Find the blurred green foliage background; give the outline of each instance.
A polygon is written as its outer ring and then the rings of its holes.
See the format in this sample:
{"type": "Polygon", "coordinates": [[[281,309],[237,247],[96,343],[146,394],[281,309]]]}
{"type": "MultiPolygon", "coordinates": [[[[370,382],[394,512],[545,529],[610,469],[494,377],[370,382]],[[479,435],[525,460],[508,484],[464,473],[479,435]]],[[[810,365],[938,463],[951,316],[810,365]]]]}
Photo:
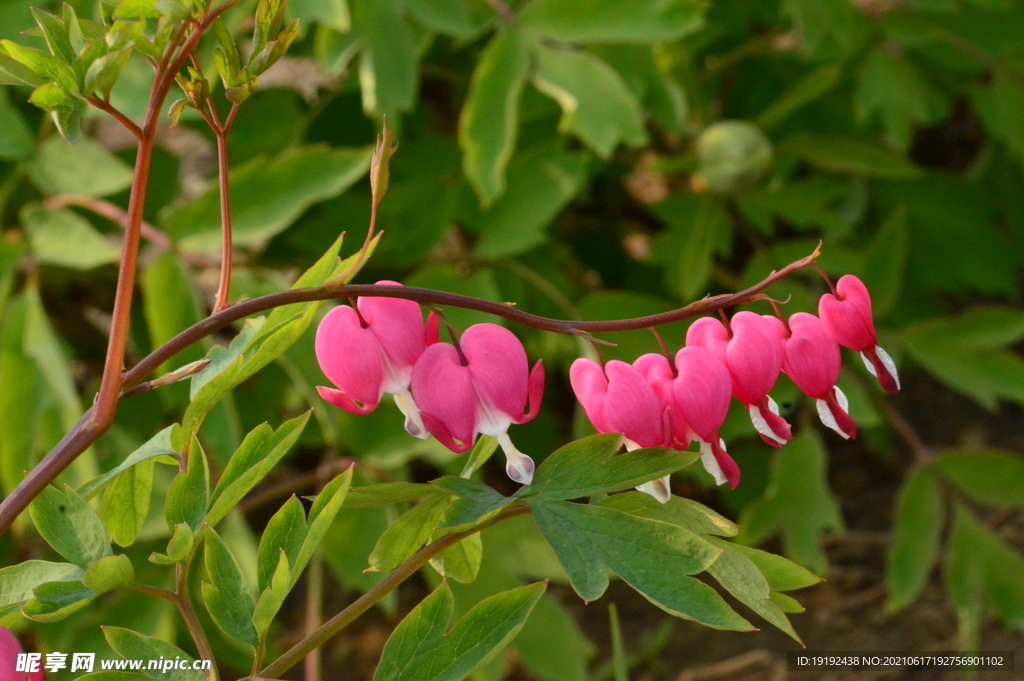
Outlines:
{"type": "MultiPolygon", "coordinates": [[[[830,574],[825,536],[841,536],[845,527],[883,533],[885,598],[870,605],[896,612],[908,606],[936,579],[945,586],[953,646],[975,649],[993,616],[1011,630],[1024,628],[1024,564],[1020,510],[1024,505],[1021,269],[1024,262],[1024,7],[1020,0],[489,0],[291,0],[289,13],[304,20],[297,41],[241,107],[230,141],[236,260],[232,299],[282,290],[345,230],[350,253],[369,221],[369,148],[386,114],[399,142],[379,220],[385,236],[358,281],[390,280],[487,298],[556,318],[613,319],[669,310],[706,295],[741,289],[823,244],[820,265],[833,276],[856,273],[871,289],[880,342],[897,360],[905,382],[901,396],[886,400],[852,354],[840,382],[863,435],[854,446],[818,431],[794,386],[783,379],[773,394],[802,435],[778,453],[763,445],[738,408],[722,433],[745,473],[736,492],[713,491],[703,472],[676,481],[679,494],[697,496],[738,519],[748,543],[768,542],[819,574],[830,574]]],[[[98,387],[119,256],[118,211],[126,207],[135,141],[104,113],[88,112],[82,141],[70,147],[10,73],[9,57],[0,57],[0,164],[0,483],[6,493],[72,426],[98,387]]],[[[321,462],[338,456],[357,460],[363,481],[423,480],[461,469],[462,461],[436,443],[409,439],[389,404],[366,418],[341,413],[319,400],[314,387],[326,383],[314,360],[311,331],[280,359],[241,386],[207,419],[200,437],[212,461],[223,465],[244,433],[265,420],[275,425],[312,406],[315,414],[291,460],[271,480],[269,493],[309,492],[321,462]]],[[[177,126],[160,131],[145,215],[155,234],[145,246],[129,346],[130,363],[208,313],[217,284],[219,223],[214,137],[188,109],[177,126]]],[[[605,614],[547,595],[515,643],[516,657],[498,659],[478,677],[561,680],[609,678],[605,614]]],[[[576,339],[515,327],[532,357],[544,359],[549,378],[542,415],[516,432],[517,445],[537,459],[588,430],[566,381],[570,361],[589,350],[576,339]]],[[[187,387],[175,386],[124,400],[112,430],[64,475],[79,482],[111,467],[177,417],[188,401],[187,387]]],[[[529,577],[565,578],[530,524],[488,530],[483,571],[475,584],[455,589],[460,609],[529,577]]],[[[58,625],[33,625],[40,649],[93,650],[102,646],[96,623],[112,623],[175,637],[173,613],[162,603],[112,597],[58,625]]],[[[324,610],[380,579],[361,570],[394,511],[353,509],[341,512],[324,546],[334,585],[324,610]]],[[[657,662],[670,636],[638,605],[622,623],[644,678],[670,678],[671,662],[657,662]]],[[[364,629],[327,650],[325,660],[372,670],[375,631],[388,630],[412,601],[399,596],[364,629]]],[[[770,288],[787,312],[815,310],[826,285],[808,270],[770,288]]],[[[133,57],[110,100],[128,116],[143,115],[151,72],[133,57]]],[[[42,47],[28,8],[39,0],[0,0],[0,36],[42,47]]],[[[253,502],[229,519],[234,554],[251,557],[268,508],[253,502]]],[[[651,333],[612,333],[604,357],[630,360],[659,346],[651,333]]],[[[168,480],[156,479],[154,512],[133,550],[144,556],[168,534],[157,509],[168,480]]],[[[0,540],[5,564],[32,557],[41,548],[25,530],[0,540]]],[[[226,21],[241,36],[253,3],[243,2],[226,21]]],[[[671,350],[683,344],[685,322],[659,329],[671,350]]],[[[495,319],[453,308],[448,316],[458,327],[495,319]]],[[[181,353],[165,371],[204,356],[205,347],[181,353]]],[[[75,1],[79,17],[96,16],[95,2],[75,1]]],[[[200,51],[212,74],[212,41],[200,51]]],[[[502,486],[498,465],[488,480],[502,486]]],[[[292,640],[282,625],[278,646],[292,640]]]]}

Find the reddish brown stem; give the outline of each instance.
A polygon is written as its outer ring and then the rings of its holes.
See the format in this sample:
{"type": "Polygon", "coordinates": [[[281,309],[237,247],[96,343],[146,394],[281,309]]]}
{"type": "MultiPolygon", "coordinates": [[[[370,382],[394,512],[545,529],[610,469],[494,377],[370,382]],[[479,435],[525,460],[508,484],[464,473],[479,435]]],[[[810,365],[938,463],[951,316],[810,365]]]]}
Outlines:
{"type": "Polygon", "coordinates": [[[95,107],[108,113],[117,120],[136,137],[137,140],[141,142],[143,138],[143,131],[139,126],[117,109],[104,100],[93,97],[86,97],[87,101],[95,107]]]}
{"type": "Polygon", "coordinates": [[[223,126],[219,126],[215,131],[217,140],[218,172],[219,191],[222,233],[221,262],[219,284],[212,312],[216,314],[227,307],[230,294],[230,287],[232,271],[232,253],[233,249],[231,215],[229,190],[227,132],[223,126]]]}

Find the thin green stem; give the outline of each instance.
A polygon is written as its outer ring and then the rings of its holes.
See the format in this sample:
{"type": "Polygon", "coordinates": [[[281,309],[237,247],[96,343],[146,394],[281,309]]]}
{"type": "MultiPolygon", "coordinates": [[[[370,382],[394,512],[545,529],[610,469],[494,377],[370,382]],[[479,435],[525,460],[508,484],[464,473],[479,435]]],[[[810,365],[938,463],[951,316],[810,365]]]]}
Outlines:
{"type": "Polygon", "coordinates": [[[188,579],[191,562],[191,557],[186,561],[176,565],[176,604],[190,634],[196,646],[200,659],[211,661],[211,680],[220,679],[218,666],[208,639],[190,598],[188,579]]]}
{"type": "Polygon", "coordinates": [[[447,535],[427,545],[386,577],[369,591],[322,625],[314,632],[298,643],[261,671],[259,676],[263,678],[277,678],[364,613],[436,556],[463,539],[503,521],[529,514],[532,510],[526,504],[505,509],[492,518],[469,530],[447,535]]]}

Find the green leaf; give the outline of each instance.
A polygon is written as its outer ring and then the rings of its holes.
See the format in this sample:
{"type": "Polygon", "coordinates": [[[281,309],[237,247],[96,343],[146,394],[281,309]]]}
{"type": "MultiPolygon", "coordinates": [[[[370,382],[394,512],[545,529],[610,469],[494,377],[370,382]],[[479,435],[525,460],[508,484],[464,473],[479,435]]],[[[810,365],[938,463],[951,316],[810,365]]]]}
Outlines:
{"type": "Polygon", "coordinates": [[[160,431],[148,441],[133,452],[119,464],[105,473],[81,485],[77,491],[83,498],[87,500],[93,497],[101,487],[126,470],[139,463],[158,457],[167,457],[160,460],[161,463],[177,465],[179,455],[172,446],[172,434],[176,426],[172,425],[160,431]]]}
{"type": "Polygon", "coordinates": [[[467,0],[406,0],[405,5],[410,14],[419,22],[430,30],[449,35],[463,37],[475,30],[474,19],[467,0]]]}
{"type": "Polygon", "coordinates": [[[855,110],[860,120],[870,120],[876,117],[881,119],[883,127],[899,149],[907,150],[912,140],[915,127],[921,127],[942,122],[949,114],[949,100],[935,87],[923,79],[907,59],[894,56],[881,47],[875,47],[870,51],[858,70],[856,92],[855,110]]]}
{"type": "Polygon", "coordinates": [[[43,86],[48,80],[39,76],[32,70],[7,54],[1,43],[0,45],[0,83],[7,85],[24,85],[35,88],[43,86]]]}
{"type": "Polygon", "coordinates": [[[195,538],[191,528],[188,524],[183,522],[176,525],[173,529],[172,537],[168,543],[166,554],[153,553],[149,558],[150,562],[160,565],[171,565],[182,562],[190,557],[195,542],[195,538]]]}
{"type": "Polygon", "coordinates": [[[990,450],[955,450],[944,452],[935,460],[935,468],[944,477],[953,483],[962,492],[972,499],[983,504],[1001,507],[1017,508],[1024,507],[1024,461],[1014,452],[992,449],[990,450]]]}
{"type": "Polygon", "coordinates": [[[460,475],[461,477],[468,478],[477,470],[497,451],[498,445],[497,439],[491,436],[485,435],[481,435],[474,446],[470,451],[465,465],[460,475]]]}
{"type": "Polygon", "coordinates": [[[269,521],[260,540],[258,555],[258,575],[257,592],[261,593],[271,585],[272,579],[278,568],[282,552],[290,565],[294,565],[307,534],[306,517],[301,501],[293,495],[269,521]]]}
{"type": "Polygon", "coordinates": [[[8,607],[31,599],[34,589],[44,583],[60,581],[75,581],[81,579],[84,572],[82,567],[69,563],[60,563],[37,560],[28,560],[24,562],[0,569],[0,613],[9,612],[8,607]]]}
{"type": "Polygon", "coordinates": [[[130,559],[125,555],[112,555],[89,563],[81,579],[84,586],[99,593],[103,593],[130,583],[134,582],[134,569],[130,559]]]}
{"type": "Polygon", "coordinates": [[[639,517],[600,506],[578,504],[539,496],[530,499],[534,519],[568,574],[575,590],[587,602],[602,596],[608,585],[608,577],[603,568],[604,564],[649,600],[671,614],[717,628],[749,631],[754,627],[733,611],[712,588],[697,580],[686,576],[705,570],[719,557],[721,550],[689,531],[671,524],[639,517]]]}
{"type": "MultiPolygon", "coordinates": [[[[482,561],[482,541],[479,534],[473,534],[463,539],[430,560],[430,564],[442,577],[466,584],[474,582],[477,577],[482,561]]],[[[434,538],[440,537],[443,531],[437,531],[434,538]]]]}
{"type": "Polygon", "coordinates": [[[823,444],[815,430],[807,428],[791,442],[774,454],[769,484],[763,497],[745,508],[739,523],[741,530],[738,541],[745,544],[758,544],[777,533],[781,533],[784,549],[789,557],[819,574],[825,574],[828,560],[819,545],[819,534],[825,530],[842,531],[844,526],[839,507],[828,486],[826,476],[826,455],[823,444]]]}
{"type": "MultiPolygon", "coordinates": [[[[143,308],[152,346],[158,347],[172,338],[183,329],[187,328],[200,321],[203,317],[198,296],[187,267],[174,252],[168,251],[153,259],[143,270],[140,282],[144,293],[143,308]]],[[[173,369],[201,359],[203,355],[202,345],[197,343],[162,364],[157,373],[161,375],[173,369]]]]}
{"type": "Polygon", "coordinates": [[[751,559],[768,581],[773,593],[804,588],[820,583],[823,579],[801,566],[781,556],[761,550],[739,544],[732,544],[733,547],[751,559]]]}
{"type": "Polygon", "coordinates": [[[39,77],[55,83],[65,90],[75,90],[78,86],[73,70],[69,65],[56,56],[31,48],[20,45],[10,40],[0,40],[0,47],[13,59],[26,67],[39,77]]]}
{"type": "Polygon", "coordinates": [[[556,499],[572,499],[603,492],[609,493],[629,489],[651,480],[659,479],[691,464],[699,458],[699,453],[679,452],[663,448],[640,449],[613,457],[621,444],[621,434],[603,434],[582,439],[564,446],[545,459],[537,469],[533,483],[518,490],[515,496],[524,498],[535,495],[556,499]]]}
{"type": "Polygon", "coordinates": [[[100,505],[100,516],[112,541],[123,547],[131,546],[136,540],[149,511],[155,461],[150,458],[129,468],[119,475],[105,488],[100,505]]]}
{"type": "Polygon", "coordinates": [[[559,127],[560,131],[573,133],[603,158],[607,159],[620,142],[639,147],[647,142],[640,105],[617,72],[609,65],[589,51],[579,50],[554,49],[541,46],[536,51],[539,66],[533,80],[536,87],[559,103],[563,111],[559,127]]]}
{"type": "Polygon", "coordinates": [[[132,53],[132,48],[128,47],[99,57],[89,65],[84,78],[84,89],[87,94],[97,93],[105,97],[109,95],[116,82],[123,72],[132,53]]]}
{"type": "Polygon", "coordinates": [[[82,141],[81,122],[86,110],[85,102],[60,86],[52,83],[47,83],[34,90],[28,101],[45,111],[50,112],[59,133],[69,145],[82,141]]]}
{"type": "Polygon", "coordinates": [[[672,496],[667,503],[661,503],[648,494],[640,492],[627,492],[621,494],[617,494],[599,502],[600,506],[610,508],[633,515],[669,523],[686,529],[699,535],[735,536],[740,529],[731,521],[712,510],[690,499],[676,496],[672,496]]]}
{"type": "Polygon", "coordinates": [[[20,217],[28,232],[33,248],[33,257],[40,263],[80,270],[88,270],[99,266],[116,263],[120,260],[121,252],[115,243],[101,235],[89,222],[69,209],[50,209],[38,204],[29,204],[22,209],[20,217]]]}
{"type": "Polygon", "coordinates": [[[754,121],[758,127],[767,132],[779,125],[795,112],[834,89],[838,83],[842,74],[842,67],[837,64],[824,64],[802,77],[759,114],[754,121]]]}
{"type": "Polygon", "coordinates": [[[165,512],[168,528],[172,529],[181,522],[187,524],[194,534],[198,534],[206,518],[209,504],[209,469],[206,457],[198,440],[193,437],[186,470],[179,472],[172,481],[167,493],[165,512]]]}
{"type": "Polygon", "coordinates": [[[812,165],[825,171],[894,180],[903,180],[916,178],[923,175],[923,171],[911,161],[882,147],[850,137],[815,135],[807,135],[779,143],[776,148],[780,154],[792,155],[812,165]]]}
{"type": "Polygon", "coordinates": [[[771,592],[769,583],[753,561],[733,544],[716,538],[712,538],[708,540],[723,551],[721,556],[708,568],[708,572],[732,595],[770,623],[798,642],[802,643],[785,614],[770,598],[771,592]]]}
{"type": "Polygon", "coordinates": [[[102,629],[107,642],[114,651],[123,658],[130,660],[139,659],[182,659],[187,670],[176,669],[160,676],[165,681],[206,681],[208,672],[191,669],[194,658],[170,643],[124,628],[105,625],[102,629]]]}
{"type": "Polygon", "coordinates": [[[47,12],[32,7],[31,14],[41,29],[51,53],[65,63],[72,63],[77,56],[70,42],[68,31],[59,18],[47,12]]]}
{"type": "MultiPolygon", "coordinates": [[[[4,131],[4,135],[0,137],[0,159],[7,160],[18,160],[26,158],[32,154],[34,149],[34,143],[33,134],[21,114],[10,102],[7,87],[0,87],[0,126],[4,131]]],[[[0,82],[2,82],[2,64],[0,60],[0,82]]]]}
{"type": "Polygon", "coordinates": [[[665,275],[667,285],[681,297],[688,300],[697,298],[708,292],[706,286],[712,270],[715,254],[726,251],[732,236],[732,223],[720,200],[710,195],[701,196],[676,194],[653,207],[655,214],[668,224],[668,231],[654,244],[660,255],[655,258],[667,265],[665,275]]]}
{"type": "Polygon", "coordinates": [[[249,433],[229,461],[211,496],[212,501],[210,511],[207,515],[207,522],[214,527],[258,482],[264,478],[290,449],[302,433],[312,411],[307,412],[284,423],[275,431],[265,422],[249,433]]]}
{"type": "Polygon", "coordinates": [[[64,619],[88,605],[98,593],[84,585],[79,581],[59,581],[40,584],[33,592],[35,598],[29,600],[21,605],[22,614],[34,621],[43,622],[56,622],[64,619]]]}
{"type": "Polygon", "coordinates": [[[436,495],[438,491],[427,483],[393,482],[391,483],[380,483],[351,489],[344,503],[344,508],[376,508],[436,495]]]}
{"type": "Polygon", "coordinates": [[[785,0],[782,4],[784,12],[790,16],[800,39],[801,47],[809,55],[823,60],[827,59],[838,60],[855,52],[864,40],[867,33],[867,23],[862,11],[845,0],[785,0]]]}
{"type": "Polygon", "coordinates": [[[459,122],[459,143],[463,153],[463,166],[466,177],[478,195],[482,206],[487,207],[506,191],[505,169],[514,152],[519,122],[519,108],[520,98],[530,64],[529,39],[517,31],[502,28],[485,49],[475,67],[469,92],[459,122]]]}
{"type": "Polygon", "coordinates": [[[52,194],[70,194],[102,197],[117,193],[131,186],[133,175],[131,168],[96,142],[86,138],[73,146],[58,137],[51,137],[42,146],[29,167],[29,174],[35,184],[43,191],[52,194]]]}
{"type": "Polygon", "coordinates": [[[260,593],[252,617],[252,623],[259,638],[265,637],[272,621],[290,591],[293,580],[286,555],[282,549],[279,555],[279,559],[271,580],[269,586],[260,593]]]}
{"type": "Polygon", "coordinates": [[[321,543],[343,503],[351,484],[353,469],[351,465],[346,471],[336,477],[324,487],[317,496],[309,513],[308,520],[308,531],[299,550],[297,558],[291,568],[291,585],[294,586],[298,578],[321,543]]]}
{"type": "Polygon", "coordinates": [[[364,46],[360,59],[359,76],[363,99],[363,108],[367,113],[379,115],[390,115],[411,109],[415,103],[418,85],[418,55],[415,35],[404,16],[404,8],[399,0],[376,0],[363,3],[361,34],[364,46]]]}
{"type": "Polygon", "coordinates": [[[487,485],[464,478],[451,476],[443,476],[430,483],[436,487],[457,497],[448,508],[439,527],[448,530],[459,530],[466,529],[508,505],[515,499],[506,497],[487,485]]]}
{"type": "Polygon", "coordinates": [[[1018,113],[1024,104],[1024,88],[1014,75],[1004,73],[1001,71],[994,74],[989,87],[977,89],[974,94],[973,101],[988,129],[1016,154],[1019,162],[1024,158],[1024,123],[1018,113]]]}
{"type": "Polygon", "coordinates": [[[954,318],[944,316],[924,320],[904,327],[901,334],[904,346],[911,357],[950,387],[971,397],[989,410],[995,410],[999,399],[1009,399],[1024,403],[1024,363],[1016,353],[1004,348],[1024,336],[1024,315],[1010,308],[992,307],[974,307],[954,318]]]}
{"type": "MultiPolygon", "coordinates": [[[[336,271],[351,260],[351,257],[339,265],[338,256],[344,237],[343,231],[320,258],[295,281],[291,288],[293,290],[321,285],[336,276],[336,271]]],[[[270,331],[277,328],[288,320],[302,316],[312,304],[306,303],[294,303],[277,307],[270,311],[263,326],[258,335],[269,335],[270,331]]],[[[379,234],[371,244],[367,257],[372,254],[374,248],[379,238],[379,234]]]]}
{"type": "Polygon", "coordinates": [[[71,487],[65,486],[63,493],[51,485],[43,489],[30,506],[30,515],[39,532],[49,545],[71,563],[84,567],[91,562],[111,555],[110,542],[99,518],[93,510],[71,487]]]}
{"type": "Polygon", "coordinates": [[[545,144],[536,146],[517,156],[509,166],[507,176],[507,189],[489,208],[467,217],[467,223],[481,234],[475,248],[477,254],[486,258],[497,258],[515,256],[535,248],[548,239],[545,229],[579,191],[586,180],[587,163],[581,154],[568,152],[553,144],[545,144]]]}
{"type": "Polygon", "coordinates": [[[291,14],[308,22],[316,22],[334,29],[343,33],[349,31],[351,27],[351,18],[347,1],[343,0],[290,0],[288,7],[291,14]]]}
{"type": "Polygon", "coordinates": [[[210,582],[202,585],[203,596],[209,613],[218,626],[229,636],[237,640],[249,643],[254,646],[258,644],[258,637],[252,621],[255,604],[236,560],[228,547],[213,528],[207,528],[205,546],[205,566],[210,582]]]}
{"type": "MultiPolygon", "coordinates": [[[[371,148],[348,149],[344,148],[333,149],[311,145],[288,151],[272,161],[262,158],[253,159],[232,170],[230,176],[234,242],[238,246],[250,246],[262,243],[286,229],[312,204],[339,195],[368,172],[371,148]]],[[[166,230],[185,248],[204,251],[217,250],[220,245],[220,222],[219,191],[215,186],[189,205],[170,211],[164,220],[166,230]]]]}
{"type": "Polygon", "coordinates": [[[632,42],[647,43],[674,40],[703,28],[706,5],[698,0],[635,0],[626,4],[615,0],[531,0],[518,15],[524,25],[556,39],[572,42],[609,42],[613,43],[632,42]]]}
{"type": "Polygon", "coordinates": [[[930,467],[918,466],[909,473],[901,488],[897,499],[893,525],[893,541],[887,556],[886,575],[888,598],[885,608],[890,612],[897,612],[913,602],[926,586],[937,555],[944,516],[943,501],[937,478],[930,467]]]}
{"type": "Polygon", "coordinates": [[[909,248],[909,230],[907,220],[907,213],[902,205],[892,211],[879,228],[865,252],[862,280],[872,293],[872,308],[875,319],[881,319],[893,309],[901,295],[909,248]]]}
{"type": "Polygon", "coordinates": [[[384,649],[373,681],[459,681],[465,678],[479,665],[497,653],[513,639],[546,589],[546,584],[538,583],[497,594],[478,603],[446,634],[454,609],[454,600],[446,581],[417,606],[394,630],[384,649]]]}
{"type": "Polygon", "coordinates": [[[447,507],[452,500],[451,496],[445,494],[432,497],[422,501],[397,519],[380,538],[369,558],[370,567],[372,571],[386,572],[396,568],[423,546],[429,539],[447,507]]]}

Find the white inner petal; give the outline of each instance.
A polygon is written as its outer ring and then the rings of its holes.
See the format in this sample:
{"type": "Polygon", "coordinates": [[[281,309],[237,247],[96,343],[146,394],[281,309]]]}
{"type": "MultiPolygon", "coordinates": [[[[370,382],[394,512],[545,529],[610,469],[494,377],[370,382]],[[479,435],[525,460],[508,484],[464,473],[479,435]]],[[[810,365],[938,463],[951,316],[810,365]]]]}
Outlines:
{"type": "Polygon", "coordinates": [[[888,353],[881,347],[876,345],[875,349],[880,360],[892,376],[896,384],[897,391],[901,388],[898,372],[894,362],[888,353]]]}
{"type": "MultiPolygon", "coordinates": [[[[838,425],[827,403],[821,399],[817,399],[816,402],[817,411],[820,419],[823,424],[833,430],[845,439],[849,439],[849,435],[842,430],[838,425]]],[[[846,409],[844,403],[846,403],[846,398],[838,388],[839,387],[835,387],[837,398],[841,406],[844,406],[844,412],[846,409]]]]}
{"type": "Polygon", "coordinates": [[[860,353],[865,366],[870,373],[877,378],[877,373],[875,368],[869,357],[863,352],[860,353]]]}
{"type": "Polygon", "coordinates": [[[625,445],[626,451],[630,452],[635,450],[642,449],[641,445],[623,436],[622,440],[625,445]]]}
{"type": "Polygon", "coordinates": [[[671,498],[670,476],[664,476],[663,478],[644,483],[636,487],[636,490],[649,494],[661,503],[667,503],[671,498]]]}
{"type": "MultiPolygon", "coordinates": [[[[748,411],[753,425],[758,432],[781,445],[785,445],[785,440],[779,437],[771,428],[761,413],[760,408],[756,405],[750,405],[748,411]]],[[[774,403],[769,397],[769,408],[773,407],[774,403]]],[[[777,407],[771,411],[778,415],[777,407]]]]}
{"type": "Polygon", "coordinates": [[[847,398],[843,391],[838,386],[834,386],[834,391],[839,405],[843,410],[844,412],[849,413],[849,403],[847,398]]]}
{"type": "Polygon", "coordinates": [[[395,403],[399,409],[406,418],[405,423],[405,428],[410,435],[422,439],[427,439],[429,434],[423,424],[420,411],[407,387],[393,394],[395,403]]]}
{"type": "Polygon", "coordinates": [[[513,421],[511,417],[493,406],[477,391],[475,391],[477,408],[476,413],[476,431],[482,434],[489,435],[497,438],[506,432],[513,421]]]}
{"type": "Polygon", "coordinates": [[[410,385],[412,372],[412,366],[398,368],[391,360],[386,352],[380,347],[384,375],[381,386],[381,394],[388,393],[393,394],[397,394],[408,389],[410,385]]]}
{"type": "MultiPolygon", "coordinates": [[[[711,444],[694,435],[694,438],[700,443],[701,461],[706,471],[714,477],[716,484],[721,485],[726,483],[727,479],[716,459],[713,452],[711,444]]],[[[724,442],[722,444],[724,450],[724,442]]]]}
{"type": "Polygon", "coordinates": [[[531,457],[522,453],[514,445],[505,431],[496,436],[500,445],[506,456],[506,471],[510,479],[525,485],[531,484],[535,470],[535,465],[531,457]]]}
{"type": "Polygon", "coordinates": [[[780,415],[780,411],[778,405],[770,395],[765,397],[767,397],[767,401],[770,411],[776,415],[780,415]]]}

